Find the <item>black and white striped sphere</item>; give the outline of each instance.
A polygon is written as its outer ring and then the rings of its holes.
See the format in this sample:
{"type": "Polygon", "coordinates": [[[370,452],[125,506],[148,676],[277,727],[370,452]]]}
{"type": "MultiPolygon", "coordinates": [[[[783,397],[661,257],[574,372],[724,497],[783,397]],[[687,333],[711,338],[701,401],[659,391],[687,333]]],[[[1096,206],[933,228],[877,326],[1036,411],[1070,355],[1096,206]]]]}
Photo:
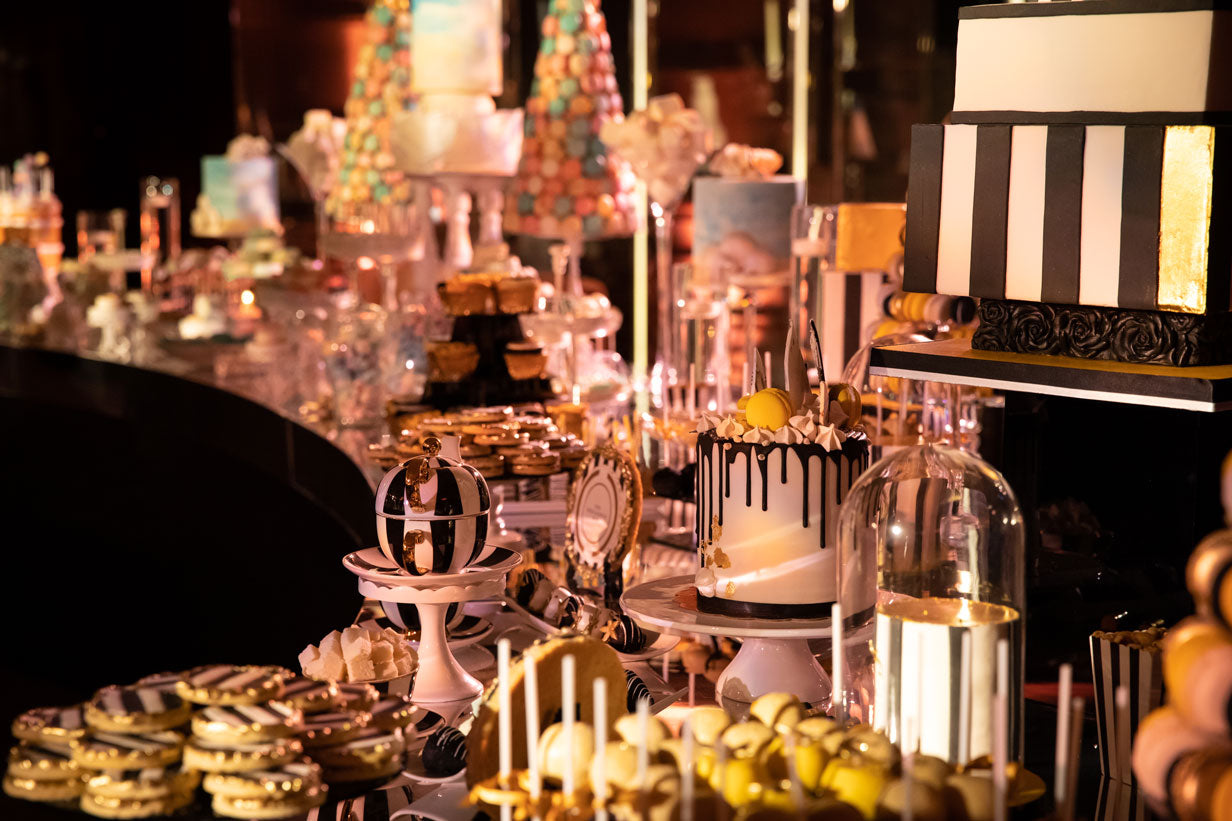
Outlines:
{"type": "MultiPolygon", "coordinates": [[[[381,601],[381,607],[389,621],[400,630],[420,631],[421,627],[418,610],[416,604],[381,601]]],[[[446,612],[446,630],[455,628],[460,624],[465,616],[461,609],[461,604],[456,602],[449,605],[446,612]]]]}
{"type": "Polygon", "coordinates": [[[493,548],[486,543],[490,502],[490,495],[486,482],[476,469],[439,455],[414,458],[388,472],[382,480],[377,491],[377,527],[380,546],[385,555],[413,576],[456,572],[485,558],[493,548]],[[411,488],[406,483],[407,469],[417,471],[422,460],[428,463],[429,479],[418,486],[423,513],[411,510],[411,488]],[[404,545],[414,545],[410,556],[405,553],[404,545]]]}

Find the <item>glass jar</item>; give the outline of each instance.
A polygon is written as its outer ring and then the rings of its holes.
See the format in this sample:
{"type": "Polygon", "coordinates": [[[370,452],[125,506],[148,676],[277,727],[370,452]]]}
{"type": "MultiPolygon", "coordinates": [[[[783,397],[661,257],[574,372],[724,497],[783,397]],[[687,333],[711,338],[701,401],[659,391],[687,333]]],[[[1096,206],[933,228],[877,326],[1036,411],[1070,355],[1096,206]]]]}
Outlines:
{"type": "Polygon", "coordinates": [[[958,764],[992,754],[999,642],[1008,641],[1006,760],[1021,760],[1023,655],[1025,611],[1024,572],[1025,531],[1021,509],[1003,476],[977,456],[943,443],[924,443],[899,450],[875,463],[854,485],[841,509],[839,525],[839,595],[843,610],[857,631],[872,624],[872,654],[847,660],[841,685],[848,705],[900,745],[958,764]]]}

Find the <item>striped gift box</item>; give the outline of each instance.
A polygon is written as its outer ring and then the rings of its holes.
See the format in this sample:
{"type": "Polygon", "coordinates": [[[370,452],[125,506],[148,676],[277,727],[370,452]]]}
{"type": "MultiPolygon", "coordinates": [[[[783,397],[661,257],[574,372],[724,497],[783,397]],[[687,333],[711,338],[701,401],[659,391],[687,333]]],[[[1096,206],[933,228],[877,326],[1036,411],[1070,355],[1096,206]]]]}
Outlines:
{"type": "Polygon", "coordinates": [[[1090,645],[1101,769],[1105,779],[1137,788],[1137,782],[1131,767],[1132,740],[1136,737],[1140,723],[1150,712],[1162,704],[1164,693],[1161,655],[1143,650],[1139,647],[1112,641],[1099,634],[1090,636],[1090,645]],[[1129,730],[1126,734],[1119,725],[1115,700],[1116,691],[1121,685],[1129,689],[1129,730]]]}
{"type": "Polygon", "coordinates": [[[1203,314],[1227,311],[1232,305],[1232,244],[1224,232],[1210,230],[1224,218],[1232,191],[1229,128],[1200,125],[1045,125],[965,124],[913,126],[907,217],[904,286],[906,290],[1024,301],[1203,314]]]}

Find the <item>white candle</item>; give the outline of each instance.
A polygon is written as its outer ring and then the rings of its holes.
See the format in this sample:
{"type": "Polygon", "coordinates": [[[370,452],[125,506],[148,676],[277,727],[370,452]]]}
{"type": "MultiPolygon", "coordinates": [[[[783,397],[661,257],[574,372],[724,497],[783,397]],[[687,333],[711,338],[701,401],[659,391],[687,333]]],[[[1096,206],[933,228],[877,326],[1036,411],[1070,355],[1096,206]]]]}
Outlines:
{"type": "MultiPolygon", "coordinates": [[[[508,787],[512,769],[511,695],[510,686],[510,659],[511,647],[508,638],[502,638],[497,643],[499,720],[498,727],[499,738],[498,759],[500,784],[508,787]]],[[[512,818],[512,806],[502,805],[501,811],[502,821],[512,818]]]]}
{"type": "Polygon", "coordinates": [[[717,791],[718,797],[719,818],[725,821],[728,817],[728,806],[726,796],[726,791],[728,751],[725,744],[720,741],[716,741],[715,748],[718,777],[717,791]]]}
{"type": "Polygon", "coordinates": [[[524,678],[526,719],[525,724],[531,799],[538,799],[541,793],[542,777],[538,755],[538,743],[540,736],[537,667],[534,657],[528,655],[524,660],[524,678]]]}
{"type": "Polygon", "coordinates": [[[649,702],[643,698],[637,702],[637,717],[639,737],[637,747],[637,787],[640,791],[645,789],[649,764],[649,750],[648,746],[649,726],[649,702]]]}
{"type": "Polygon", "coordinates": [[[606,765],[605,756],[607,741],[607,680],[598,676],[594,681],[593,686],[595,748],[596,752],[595,772],[597,795],[601,807],[596,812],[596,821],[606,821],[608,814],[606,808],[607,789],[606,782],[606,765]]]}
{"type": "Polygon", "coordinates": [[[1007,761],[1008,718],[1009,668],[1009,645],[1007,639],[999,639],[997,647],[996,689],[994,703],[993,744],[993,778],[995,791],[994,816],[995,821],[1006,821],[1007,777],[1006,767],[1007,761]]]}
{"type": "Polygon", "coordinates": [[[1068,664],[1061,664],[1059,670],[1055,755],[1056,764],[1055,769],[1054,799],[1056,807],[1061,808],[1065,804],[1068,781],[1067,773],[1069,762],[1071,702],[1072,698],[1072,667],[1068,664]]]}
{"type": "Polygon", "coordinates": [[[800,779],[798,767],[796,739],[794,731],[788,731],[784,737],[785,750],[787,755],[787,766],[789,778],[789,786],[792,802],[797,812],[803,812],[805,803],[803,789],[800,779]]]}
{"type": "Polygon", "coordinates": [[[693,821],[694,811],[694,800],[695,778],[694,772],[695,762],[695,742],[691,717],[684,724],[682,730],[683,752],[682,795],[681,821],[693,821]]]}
{"type": "Polygon", "coordinates": [[[576,677],[574,656],[568,655],[562,659],[561,674],[562,678],[561,682],[564,741],[565,745],[564,754],[566,763],[562,777],[564,794],[568,797],[572,797],[575,791],[573,759],[574,759],[574,731],[576,704],[576,677]]]}
{"type": "Polygon", "coordinates": [[[1061,815],[1062,821],[1072,821],[1074,815],[1078,774],[1081,757],[1080,755],[1085,705],[1083,698],[1077,697],[1072,700],[1070,727],[1070,752],[1069,757],[1070,765],[1067,771],[1066,801],[1061,808],[1061,815]]]}
{"type": "Polygon", "coordinates": [[[846,726],[846,709],[844,679],[843,652],[843,640],[842,607],[837,601],[831,608],[832,636],[832,703],[834,716],[841,726],[846,726]]]}
{"type": "Polygon", "coordinates": [[[810,0],[795,0],[795,30],[793,34],[792,65],[792,154],[791,167],[793,176],[803,181],[807,180],[809,160],[808,125],[809,121],[808,94],[810,76],[809,67],[809,20],[810,0]]]}
{"type": "Polygon", "coordinates": [[[958,747],[958,763],[964,765],[970,762],[971,693],[971,631],[963,631],[961,638],[961,645],[959,675],[959,724],[958,747]]]}

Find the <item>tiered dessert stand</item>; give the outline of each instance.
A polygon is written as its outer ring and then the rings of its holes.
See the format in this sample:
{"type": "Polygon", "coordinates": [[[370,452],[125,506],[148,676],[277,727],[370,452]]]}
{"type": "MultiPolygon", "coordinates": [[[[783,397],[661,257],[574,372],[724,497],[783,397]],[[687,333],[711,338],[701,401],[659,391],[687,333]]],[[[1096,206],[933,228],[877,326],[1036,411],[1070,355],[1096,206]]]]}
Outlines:
{"type": "Polygon", "coordinates": [[[419,666],[411,696],[416,703],[445,703],[471,699],[483,692],[483,685],[457,663],[446,636],[446,613],[451,603],[503,597],[507,573],[521,562],[521,555],[499,547],[484,561],[455,573],[414,576],[404,572],[385,556],[378,547],[349,553],[343,560],[344,567],[358,577],[359,594],[371,599],[414,604],[418,609],[420,621],[419,666]]]}

